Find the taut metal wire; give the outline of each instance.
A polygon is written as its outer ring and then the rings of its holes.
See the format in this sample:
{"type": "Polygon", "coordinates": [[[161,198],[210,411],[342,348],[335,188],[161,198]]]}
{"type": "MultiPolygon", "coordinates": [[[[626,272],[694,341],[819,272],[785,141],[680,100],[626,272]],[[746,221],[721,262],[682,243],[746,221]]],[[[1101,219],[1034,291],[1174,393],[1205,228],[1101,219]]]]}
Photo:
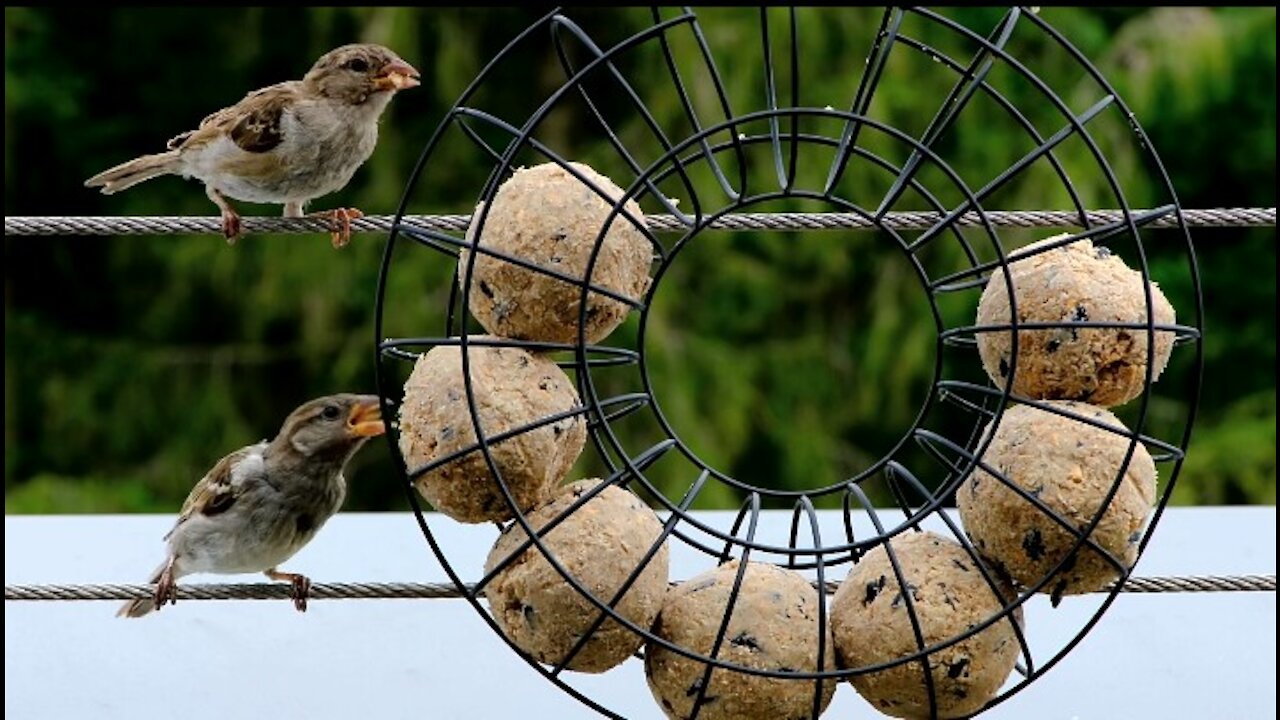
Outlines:
{"type": "MultiPolygon", "coordinates": [[[[311,586],[308,599],[317,600],[442,599],[457,599],[466,597],[474,591],[474,584],[467,584],[465,594],[451,583],[318,583],[311,586]]],[[[1192,576],[1130,577],[1118,592],[1137,594],[1203,592],[1276,592],[1276,575],[1235,575],[1231,576],[1192,576]]],[[[147,584],[16,584],[5,586],[5,601],[114,601],[153,598],[156,586],[147,584]]],[[[293,599],[291,585],[276,583],[219,583],[179,585],[176,598],[183,600],[270,600],[293,599]]],[[[839,582],[826,582],[826,594],[833,594],[839,587],[839,582]]],[[[1115,588],[1108,586],[1097,593],[1110,593],[1115,588]]]]}
{"type": "MultiPolygon", "coordinates": [[[[216,216],[17,216],[5,218],[5,236],[105,236],[195,234],[222,235],[221,220],[216,216]]],[[[710,223],[709,230],[872,230],[879,226],[866,216],[853,213],[826,212],[820,213],[741,213],[725,215],[710,223]]],[[[1250,208],[1183,209],[1183,219],[1187,227],[1275,227],[1276,208],[1250,208]]],[[[1022,211],[986,211],[986,220],[995,227],[1050,228],[1082,227],[1079,212],[1072,210],[1030,210],[1022,211]]],[[[247,233],[295,234],[329,232],[328,222],[316,218],[244,217],[241,224],[247,233]]],[[[459,214],[404,215],[399,224],[439,232],[466,232],[472,216],[459,214]]],[[[944,214],[927,211],[888,212],[878,225],[895,230],[925,230],[944,220],[944,214]]],[[[387,233],[396,225],[394,215],[378,215],[352,220],[351,227],[354,234],[387,233]]],[[[689,227],[678,215],[661,214],[646,216],[646,227],[653,232],[683,232],[689,227]]],[[[1085,213],[1091,227],[1124,221],[1120,210],[1094,210],[1085,213]]],[[[965,227],[982,226],[982,217],[971,211],[958,217],[953,224],[965,227]]],[[[1166,215],[1151,221],[1149,228],[1179,228],[1176,216],[1166,215]]]]}

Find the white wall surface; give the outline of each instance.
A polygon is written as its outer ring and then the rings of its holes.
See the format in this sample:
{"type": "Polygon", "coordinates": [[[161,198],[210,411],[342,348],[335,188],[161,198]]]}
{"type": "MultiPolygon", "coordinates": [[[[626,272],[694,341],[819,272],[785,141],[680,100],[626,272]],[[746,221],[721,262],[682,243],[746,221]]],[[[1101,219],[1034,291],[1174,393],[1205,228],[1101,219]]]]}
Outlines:
{"type": "MultiPolygon", "coordinates": [[[[382,719],[593,718],[597,715],[537,675],[500,641],[468,604],[459,600],[313,601],[307,614],[295,613],[288,601],[184,601],[141,620],[116,619],[116,602],[5,602],[5,717],[218,720],[234,718],[382,719]]],[[[1121,595],[1081,645],[1038,681],[982,717],[1067,719],[1275,717],[1276,709],[1276,597],[1274,593],[1121,595]]],[[[5,583],[141,582],[162,556],[161,538],[173,520],[165,516],[9,517],[5,521],[5,583]]],[[[1136,575],[1274,574],[1276,566],[1276,510],[1269,508],[1176,508],[1163,518],[1136,575]]],[[[339,514],[285,569],[307,573],[315,582],[446,580],[410,514],[339,514]]],[[[580,688],[627,718],[661,718],[643,678],[642,664],[634,659],[602,676],[571,675],[580,688]]],[[[1028,603],[1027,627],[1033,650],[1059,648],[1091,614],[1096,600],[1070,597],[1056,610],[1039,597],[1028,603]]],[[[430,517],[464,579],[475,579],[497,531],[491,526],[460,526],[441,516],[430,517]]],[[[842,684],[825,718],[866,718],[879,716],[846,684],[842,684]]],[[[673,578],[686,578],[710,566],[710,559],[688,551],[673,553],[673,578]]],[[[789,515],[768,513],[761,527],[761,538],[784,542],[789,515]]],[[[262,581],[262,577],[195,576],[188,582],[262,581]]],[[[839,516],[823,514],[823,533],[839,534],[839,516]]],[[[705,513],[708,522],[727,523],[724,513],[705,513]]]]}

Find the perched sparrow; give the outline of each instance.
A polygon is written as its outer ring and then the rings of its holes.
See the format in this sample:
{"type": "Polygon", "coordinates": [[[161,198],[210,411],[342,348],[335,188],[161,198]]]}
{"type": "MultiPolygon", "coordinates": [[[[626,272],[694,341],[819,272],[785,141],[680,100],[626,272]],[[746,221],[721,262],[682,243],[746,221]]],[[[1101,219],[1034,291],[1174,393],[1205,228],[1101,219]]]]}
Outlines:
{"type": "MultiPolygon", "coordinates": [[[[334,49],[319,59],[301,81],[284,82],[252,92],[238,103],[206,117],[197,129],[177,136],[167,143],[168,152],[143,156],[97,174],[84,183],[89,187],[101,187],[104,194],[111,194],[149,179],[168,174],[195,177],[205,184],[207,196],[221,209],[223,233],[231,243],[240,235],[240,217],[225,197],[260,203],[283,203],[285,217],[301,217],[306,202],[344,187],[361,164],[371,155],[377,141],[377,121],[396,91],[419,85],[418,72],[389,49],[373,44],[351,44],[334,49]]],[[[333,223],[333,245],[340,248],[350,240],[350,220],[363,216],[358,210],[338,209],[313,214],[333,223]]]]}
{"type": "Polygon", "coordinates": [[[310,581],[303,575],[278,571],[277,566],[290,558],[307,543],[342,504],[346,489],[342,468],[366,440],[385,432],[377,396],[341,394],[312,400],[293,411],[274,440],[245,447],[222,458],[192,489],[172,530],[167,534],[168,556],[149,581],[157,585],[153,599],[128,601],[117,615],[138,618],[175,600],[177,578],[202,572],[228,574],[262,572],[271,579],[292,581],[295,607],[304,612],[310,581]]]}

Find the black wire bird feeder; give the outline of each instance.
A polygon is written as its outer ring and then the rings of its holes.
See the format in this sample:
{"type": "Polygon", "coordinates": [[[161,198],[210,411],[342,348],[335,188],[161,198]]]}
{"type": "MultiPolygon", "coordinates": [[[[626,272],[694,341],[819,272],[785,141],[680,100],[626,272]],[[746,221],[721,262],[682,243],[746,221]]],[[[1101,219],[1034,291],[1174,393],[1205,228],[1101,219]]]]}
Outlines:
{"type": "MultiPolygon", "coordinates": [[[[824,17],[868,10],[755,8],[732,11],[751,14],[760,34],[728,47],[712,21],[686,9],[652,9],[647,26],[624,38],[616,24],[589,34],[602,16],[553,11],[529,25],[480,71],[439,125],[413,171],[382,262],[377,299],[378,386],[388,418],[400,404],[406,370],[432,347],[459,347],[476,444],[422,466],[406,465],[395,425],[389,442],[426,540],[454,583],[499,635],[547,679],[605,716],[622,717],[563,672],[594,630],[610,618],[656,646],[714,669],[812,682],[811,718],[822,712],[821,680],[842,680],[908,663],[927,668],[931,657],[999,622],[1016,628],[1017,672],[978,713],[1024,689],[1070,652],[1102,617],[1132,568],[1093,540],[1136,452],[1149,451],[1162,476],[1148,522],[1130,541],[1140,555],[1172,493],[1193,423],[1200,383],[1202,302],[1192,242],[1168,176],[1134,116],[1100,72],[1033,9],[977,12],[888,8],[849,44],[869,47],[864,67],[815,67],[804,62],[802,37],[824,17]],[[915,419],[888,453],[850,476],[804,491],[757,487],[704,462],[666,418],[651,381],[645,340],[652,303],[670,267],[699,235],[763,203],[832,209],[895,245],[914,269],[937,327],[932,385],[915,419]],[[919,599],[903,592],[917,651],[874,666],[840,667],[822,659],[831,617],[824,592],[818,611],[818,661],[816,671],[765,670],[723,659],[727,617],[709,654],[682,647],[617,612],[618,596],[595,596],[558,561],[541,536],[608,487],[622,487],[647,501],[662,517],[661,535],[643,557],[646,563],[666,541],[707,556],[707,568],[741,559],[727,603],[733,607],[748,558],[796,570],[824,590],[877,548],[886,548],[899,587],[910,587],[889,539],[940,521],[993,589],[1003,581],[953,513],[943,512],[968,476],[985,471],[1072,535],[1071,551],[1037,582],[1020,581],[1001,609],[943,642],[927,643],[919,622],[919,599]],[[566,582],[598,608],[598,617],[569,654],[554,665],[540,663],[504,637],[483,599],[486,586],[514,555],[470,586],[431,526],[451,519],[425,514],[413,480],[479,450],[516,522],[566,582]],[[1022,404],[1121,436],[1127,449],[1101,507],[1088,519],[1066,517],[983,458],[1007,410],[1022,404]],[[1013,368],[1034,349],[1021,330],[1075,334],[1092,329],[1123,331],[1152,358],[1160,333],[1173,336],[1170,372],[1157,387],[1155,362],[1145,362],[1133,401],[1118,409],[1126,429],[1015,391],[1013,368]],[[575,276],[478,243],[499,188],[521,165],[555,163],[612,206],[583,276],[575,276]],[[1048,322],[1022,320],[1012,307],[1010,323],[973,322],[974,301],[987,283],[1011,290],[1018,262],[1088,239],[1099,257],[1122,256],[1144,281],[1143,321],[1135,323],[1072,317],[1048,322]],[[586,422],[591,456],[605,481],[581,495],[540,533],[530,524],[493,457],[495,444],[570,418],[586,422]],[[576,341],[557,342],[489,336],[470,317],[473,265],[486,256],[572,284],[580,290],[576,341]],[[488,437],[480,424],[468,358],[480,347],[516,348],[550,357],[573,378],[581,405],[488,437]],[[1027,601],[1044,591],[1061,600],[1055,578],[1088,550],[1104,558],[1118,580],[1072,637],[1054,648],[1035,641],[1036,625],[1010,621],[1027,601]],[[593,275],[607,231],[614,224],[632,224],[653,247],[652,281],[640,298],[629,297],[597,284],[593,275]],[[1035,181],[1037,194],[1071,208],[1078,231],[1019,253],[1029,231],[993,225],[988,212],[1017,209],[1018,188],[1035,181]],[[429,290],[400,269],[422,247],[458,263],[438,335],[399,326],[397,318],[410,302],[417,318],[429,290]],[[967,172],[956,132],[968,113],[1012,150],[1007,169],[991,178],[967,172]],[[436,177],[475,214],[467,235],[426,228],[404,216],[428,211],[436,177]],[[888,81],[903,77],[901,63],[921,88],[948,87],[934,116],[895,121],[888,81]],[[594,343],[587,338],[590,295],[606,296],[636,312],[638,326],[594,343]],[[604,171],[625,191],[621,198],[582,171],[564,151],[566,132],[575,147],[605,146],[615,154],[604,171]],[[744,502],[726,523],[688,511],[698,494],[715,483],[730,487],[744,502]],[[1157,319],[1151,280],[1180,284],[1195,305],[1178,307],[1178,323],[1157,319]],[[852,102],[816,100],[805,93],[804,79],[818,73],[847,75],[852,102]],[[1013,339],[998,376],[989,377],[976,361],[981,336],[1002,334],[1013,339]],[[762,508],[791,507],[789,543],[758,540],[762,508]],[[676,498],[645,474],[658,461],[683,467],[691,484],[676,498]],[[502,87],[532,80],[549,88],[534,107],[522,108],[502,87]],[[662,439],[644,448],[627,447],[626,422],[655,427],[662,439]],[[891,221],[897,211],[931,211],[936,219],[923,230],[905,230],[891,221]],[[817,507],[840,508],[843,533],[822,535],[817,507]],[[872,482],[896,507],[873,507],[867,487],[872,482]],[[1042,77],[1033,69],[1048,61],[1070,87],[1042,77]],[[1117,220],[1099,224],[1094,208],[1118,209],[1117,220]],[[970,308],[961,323],[946,305],[958,301],[970,308]],[[735,76],[764,79],[746,93],[735,76]],[[1132,196],[1137,181],[1161,195],[1132,196]],[[996,19],[983,28],[970,27],[975,16],[996,19]],[[636,217],[629,200],[643,207],[650,221],[636,217]],[[928,256],[945,244],[947,263],[928,256]],[[1152,398],[1158,390],[1161,418],[1155,419],[1152,398]]],[[[922,672],[930,717],[942,713],[932,672],[922,672]]],[[[695,683],[692,717],[705,709],[709,682],[695,683]]],[[[622,586],[629,588],[645,568],[643,561],[622,586]]],[[[855,230],[828,237],[840,243],[855,230]]]]}

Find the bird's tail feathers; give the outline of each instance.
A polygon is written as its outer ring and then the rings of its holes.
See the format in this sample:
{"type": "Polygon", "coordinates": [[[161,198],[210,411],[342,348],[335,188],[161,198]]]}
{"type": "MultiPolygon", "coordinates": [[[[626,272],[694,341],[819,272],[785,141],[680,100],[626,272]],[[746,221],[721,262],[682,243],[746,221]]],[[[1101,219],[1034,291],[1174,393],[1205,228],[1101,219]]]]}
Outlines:
{"type": "Polygon", "coordinates": [[[126,162],[102,172],[85,181],[85,187],[101,187],[102,194],[112,194],[158,176],[178,173],[180,166],[178,161],[179,151],[172,150],[162,153],[147,155],[126,162]]]}
{"type": "MultiPolygon", "coordinates": [[[[139,618],[149,614],[157,609],[153,598],[128,600],[117,612],[117,617],[139,618]]],[[[152,574],[149,582],[154,585],[159,582],[167,564],[167,561],[158,566],[152,574]]]]}

